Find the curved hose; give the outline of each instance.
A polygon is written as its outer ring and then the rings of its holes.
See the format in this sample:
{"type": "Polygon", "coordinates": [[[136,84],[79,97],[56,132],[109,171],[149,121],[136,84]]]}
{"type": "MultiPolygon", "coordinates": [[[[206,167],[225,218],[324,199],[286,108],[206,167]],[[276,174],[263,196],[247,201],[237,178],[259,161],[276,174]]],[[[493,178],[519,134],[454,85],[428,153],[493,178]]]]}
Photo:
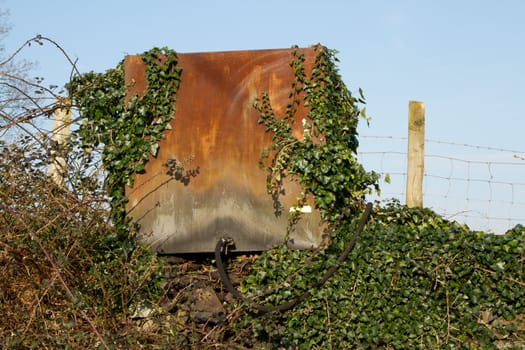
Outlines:
{"type": "MultiPolygon", "coordinates": [[[[286,303],[274,306],[256,304],[247,299],[235,289],[226,271],[222,258],[222,252],[227,256],[228,247],[233,246],[233,239],[229,238],[222,238],[216,243],[215,254],[216,263],[221,280],[231,294],[237,299],[241,301],[246,302],[253,308],[264,313],[277,311],[282,312],[287,311],[306,299],[311,293],[310,291],[306,291],[298,297],[286,303]]],[[[322,278],[312,287],[319,288],[336,272],[340,265],[348,256],[353,249],[357,239],[363,230],[370,216],[372,208],[372,203],[368,203],[361,217],[357,228],[346,248],[336,261],[336,264],[326,271],[322,278]]]]}

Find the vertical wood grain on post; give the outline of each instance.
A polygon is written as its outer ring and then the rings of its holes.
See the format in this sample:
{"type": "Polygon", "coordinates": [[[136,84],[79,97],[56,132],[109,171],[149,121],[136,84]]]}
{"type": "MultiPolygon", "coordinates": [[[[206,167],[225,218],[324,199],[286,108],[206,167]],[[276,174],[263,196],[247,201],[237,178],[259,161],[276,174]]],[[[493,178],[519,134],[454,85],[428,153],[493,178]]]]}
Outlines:
{"type": "MultiPolygon", "coordinates": [[[[58,108],[54,111],[53,128],[51,139],[54,144],[52,147],[56,147],[58,148],[64,143],[70,132],[71,114],[71,103],[69,99],[65,98],[60,98],[57,102],[58,108]]],[[[48,174],[58,186],[62,186],[63,185],[65,169],[66,166],[65,157],[59,156],[55,150],[51,150],[51,157],[53,157],[48,169],[48,174]]]]}
{"type": "Polygon", "coordinates": [[[408,144],[407,167],[406,198],[406,205],[409,207],[423,207],[423,192],[424,160],[425,115],[425,108],[423,102],[413,101],[409,101],[408,126],[408,144]]]}

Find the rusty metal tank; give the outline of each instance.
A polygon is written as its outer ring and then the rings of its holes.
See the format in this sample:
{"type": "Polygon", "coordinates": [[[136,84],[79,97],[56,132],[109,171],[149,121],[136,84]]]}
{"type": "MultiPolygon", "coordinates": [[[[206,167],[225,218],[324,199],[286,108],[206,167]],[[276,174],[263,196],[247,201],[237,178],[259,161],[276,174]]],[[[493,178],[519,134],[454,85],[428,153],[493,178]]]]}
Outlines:
{"type": "MultiPolygon", "coordinates": [[[[284,115],[295,74],[289,64],[292,58],[291,49],[188,53],[178,53],[178,65],[183,69],[174,118],[170,123],[171,129],[165,131],[165,138],[160,141],[157,156],[150,158],[143,173],[134,175],[134,188],[126,188],[128,214],[140,227],[140,239],[150,244],[159,253],[181,253],[212,252],[221,236],[234,238],[237,251],[260,251],[285,243],[299,250],[319,246],[323,232],[319,213],[311,203],[301,208],[295,207],[302,188],[290,181],[285,184],[286,192],[280,199],[284,209],[282,215],[276,215],[273,198],[266,191],[266,172],[258,166],[262,150],[271,144],[272,136],[258,123],[259,115],[253,106],[254,100],[264,92],[269,94],[276,116],[284,115]],[[288,211],[302,210],[301,218],[287,242],[288,211]]],[[[143,94],[146,86],[145,67],[140,56],[126,56],[125,61],[125,81],[134,83],[127,95],[134,93],[143,94]]],[[[315,48],[299,49],[304,55],[306,72],[310,71],[316,56],[315,48]]],[[[295,133],[300,137],[303,132],[301,119],[306,117],[308,110],[302,106],[296,114],[295,133]]]]}

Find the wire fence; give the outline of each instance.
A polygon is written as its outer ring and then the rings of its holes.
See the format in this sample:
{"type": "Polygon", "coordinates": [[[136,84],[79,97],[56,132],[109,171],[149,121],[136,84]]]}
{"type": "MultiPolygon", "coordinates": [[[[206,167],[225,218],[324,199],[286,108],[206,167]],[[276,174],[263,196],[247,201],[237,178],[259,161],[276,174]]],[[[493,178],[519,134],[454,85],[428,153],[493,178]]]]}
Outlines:
{"type": "MultiPolygon", "coordinates": [[[[519,224],[525,224],[525,160],[524,151],[474,145],[426,139],[425,144],[425,170],[423,184],[423,204],[445,217],[468,225],[471,229],[499,233],[503,233],[519,224]]],[[[381,194],[373,199],[385,200],[395,198],[405,204],[407,167],[407,138],[388,136],[361,136],[359,159],[367,170],[374,170],[382,175],[381,194]]]]}

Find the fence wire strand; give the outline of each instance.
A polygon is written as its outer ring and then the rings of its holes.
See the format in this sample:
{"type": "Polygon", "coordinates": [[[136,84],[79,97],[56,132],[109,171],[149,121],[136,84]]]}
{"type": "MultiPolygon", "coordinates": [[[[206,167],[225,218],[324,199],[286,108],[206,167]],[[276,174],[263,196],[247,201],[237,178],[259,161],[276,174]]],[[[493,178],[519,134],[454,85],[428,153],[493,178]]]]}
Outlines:
{"type": "MultiPolygon", "coordinates": [[[[502,233],[519,224],[525,224],[525,166],[524,151],[518,150],[445,141],[425,139],[425,148],[430,150],[425,156],[423,204],[447,218],[467,224],[472,229],[502,233]]],[[[391,136],[361,136],[361,150],[358,154],[361,161],[367,169],[376,171],[386,179],[388,174],[391,183],[382,182],[380,199],[397,198],[404,204],[406,193],[405,189],[407,173],[407,138],[391,136]]]]}

